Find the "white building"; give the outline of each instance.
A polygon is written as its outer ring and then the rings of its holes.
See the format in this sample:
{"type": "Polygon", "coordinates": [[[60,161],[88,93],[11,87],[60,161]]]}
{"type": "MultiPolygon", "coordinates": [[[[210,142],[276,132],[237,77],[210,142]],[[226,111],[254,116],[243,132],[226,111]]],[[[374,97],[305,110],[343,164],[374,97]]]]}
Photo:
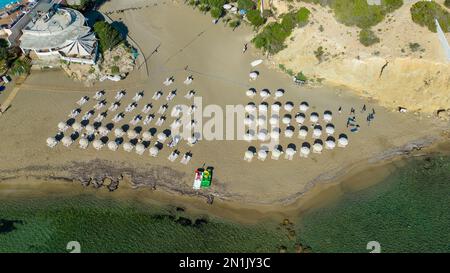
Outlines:
{"type": "Polygon", "coordinates": [[[20,38],[20,47],[24,53],[28,53],[35,62],[46,63],[55,63],[61,60],[78,63],[87,64],[95,64],[97,57],[98,43],[94,34],[86,24],[85,17],[78,11],[68,8],[58,8],[54,5],[49,11],[37,16],[22,29],[23,34],[20,38]]]}

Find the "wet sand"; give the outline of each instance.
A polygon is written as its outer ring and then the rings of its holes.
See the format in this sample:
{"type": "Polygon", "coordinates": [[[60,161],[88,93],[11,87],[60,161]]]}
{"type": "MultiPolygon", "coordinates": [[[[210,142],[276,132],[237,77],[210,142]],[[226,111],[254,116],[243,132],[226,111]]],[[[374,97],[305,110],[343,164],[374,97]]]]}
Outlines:
{"type": "MultiPolygon", "coordinates": [[[[143,49],[151,73],[148,79],[144,68],[138,69],[125,80],[119,83],[105,82],[89,88],[71,80],[60,71],[34,72],[23,85],[12,106],[0,119],[0,171],[0,185],[10,184],[9,190],[13,190],[16,183],[11,180],[1,182],[13,172],[15,179],[40,189],[44,193],[54,185],[35,184],[35,180],[24,181],[26,176],[39,171],[39,177],[71,177],[64,169],[74,162],[88,162],[94,159],[111,162],[117,165],[131,165],[137,170],[166,167],[174,172],[183,174],[182,178],[166,185],[158,184],[154,192],[146,188],[131,190],[124,182],[113,195],[125,195],[130,198],[153,199],[182,206],[189,203],[197,210],[232,218],[247,219],[258,219],[277,212],[277,217],[293,215],[291,208],[300,208],[305,200],[357,170],[364,170],[369,181],[370,168],[382,163],[375,158],[384,158],[383,153],[415,141],[426,140],[431,142],[439,140],[442,131],[447,125],[433,119],[421,118],[411,114],[395,113],[378,106],[375,102],[357,97],[346,91],[327,88],[314,88],[294,86],[289,77],[271,69],[265,64],[257,66],[261,76],[254,82],[248,81],[248,74],[251,70],[250,62],[256,59],[259,53],[250,48],[246,54],[242,54],[242,46],[251,39],[252,33],[248,27],[240,27],[234,31],[220,23],[216,25],[211,24],[211,17],[184,5],[166,1],[155,6],[109,14],[115,20],[121,19],[128,28],[129,33],[143,49]],[[97,151],[91,147],[86,150],[80,150],[75,142],[69,149],[60,145],[50,150],[45,144],[46,138],[57,133],[57,122],[66,120],[69,112],[76,107],[75,101],[84,95],[92,96],[96,90],[107,90],[106,99],[110,103],[118,90],[125,87],[128,92],[128,103],[135,92],[142,90],[146,92],[143,100],[146,104],[155,91],[163,89],[166,95],[170,90],[178,89],[178,95],[170,105],[187,102],[183,97],[188,90],[195,89],[203,99],[203,105],[216,104],[223,108],[227,105],[246,104],[252,100],[245,96],[245,91],[250,87],[271,89],[284,88],[287,92],[280,102],[293,101],[296,107],[303,100],[308,101],[313,110],[321,114],[326,110],[333,110],[337,134],[345,131],[351,142],[347,148],[328,151],[302,160],[297,153],[294,160],[273,160],[246,162],[242,158],[248,146],[258,144],[241,141],[202,141],[192,148],[183,143],[179,150],[183,153],[192,150],[193,158],[190,164],[170,163],[167,158],[171,150],[165,147],[158,158],[151,158],[147,152],[142,156],[119,149],[116,153],[105,149],[97,151]],[[213,187],[206,193],[216,196],[213,207],[206,205],[204,199],[191,197],[193,170],[205,164],[215,167],[213,187]],[[376,110],[376,118],[369,128],[365,122],[365,115],[357,115],[362,129],[359,133],[353,134],[346,131],[345,125],[349,110],[352,106],[359,110],[363,104],[376,110]],[[175,186],[183,190],[188,195],[177,195],[176,199],[165,193],[175,186]],[[174,76],[176,80],[172,87],[163,87],[162,82],[169,76],[174,76]],[[194,77],[193,85],[185,86],[182,82],[191,73],[194,77]],[[336,109],[343,106],[343,113],[339,116],[336,109]],[[159,44],[158,53],[151,54],[159,44]],[[187,64],[190,71],[183,70],[187,64]]],[[[281,145],[285,148],[290,141],[299,147],[303,141],[295,137],[291,140],[282,140],[281,145]]],[[[69,191],[95,191],[70,186],[69,191]]],[[[94,106],[92,101],[83,108],[83,113],[94,106]]],[[[366,179],[359,178],[355,184],[364,184],[366,179]]],[[[51,194],[58,194],[59,190],[54,189],[51,194]]],[[[322,203],[319,197],[315,202],[322,203]]],[[[272,97],[268,102],[275,102],[272,97]]]]}

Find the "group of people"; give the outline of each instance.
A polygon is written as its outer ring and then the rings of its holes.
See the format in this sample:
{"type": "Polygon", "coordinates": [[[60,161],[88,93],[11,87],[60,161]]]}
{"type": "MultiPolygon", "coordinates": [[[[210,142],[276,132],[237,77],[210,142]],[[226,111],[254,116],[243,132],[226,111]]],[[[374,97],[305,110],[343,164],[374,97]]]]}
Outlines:
{"type": "MultiPolygon", "coordinates": [[[[352,108],[351,106],[350,115],[347,119],[347,122],[346,127],[349,128],[351,132],[357,132],[360,130],[360,126],[357,122],[356,117],[356,110],[353,106],[352,108]]],[[[371,112],[367,113],[366,120],[368,124],[369,127],[371,123],[375,118],[375,110],[373,107],[371,112]]],[[[365,104],[364,104],[361,110],[361,113],[365,113],[367,112],[367,108],[365,104]]],[[[338,112],[342,114],[342,107],[339,107],[338,112]]]]}

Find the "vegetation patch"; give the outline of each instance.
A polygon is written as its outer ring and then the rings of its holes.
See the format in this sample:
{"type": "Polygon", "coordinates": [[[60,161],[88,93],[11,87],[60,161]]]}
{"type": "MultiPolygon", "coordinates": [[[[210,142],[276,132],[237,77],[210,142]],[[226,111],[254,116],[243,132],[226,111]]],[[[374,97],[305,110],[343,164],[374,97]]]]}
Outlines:
{"type": "Polygon", "coordinates": [[[103,21],[99,21],[94,24],[94,31],[96,34],[99,40],[99,47],[102,52],[104,52],[108,50],[111,50],[117,46],[124,41],[124,40],[120,32],[107,22],[103,21]]]}
{"type": "Polygon", "coordinates": [[[435,2],[421,1],[414,4],[411,8],[411,13],[412,19],[415,23],[428,28],[431,32],[437,32],[435,21],[437,19],[441,27],[444,32],[450,32],[450,13],[437,3],[435,2]]]}
{"type": "Polygon", "coordinates": [[[304,26],[308,23],[309,19],[310,11],[303,7],[297,11],[288,13],[282,16],[281,22],[273,22],[266,25],[262,31],[258,34],[255,37],[252,41],[256,47],[272,54],[277,53],[285,47],[284,41],[291,35],[293,28],[300,26],[304,26]]]}
{"type": "Polygon", "coordinates": [[[323,6],[328,5],[333,11],[338,21],[349,26],[357,26],[362,29],[371,27],[379,23],[384,19],[385,15],[394,11],[403,5],[403,0],[381,0],[381,5],[369,5],[367,0],[301,0],[304,2],[319,4],[323,6]]]}
{"type": "Polygon", "coordinates": [[[362,29],[359,34],[359,40],[361,43],[362,44],[367,47],[380,42],[380,40],[371,29],[369,29],[365,28],[367,29],[362,29]]]}

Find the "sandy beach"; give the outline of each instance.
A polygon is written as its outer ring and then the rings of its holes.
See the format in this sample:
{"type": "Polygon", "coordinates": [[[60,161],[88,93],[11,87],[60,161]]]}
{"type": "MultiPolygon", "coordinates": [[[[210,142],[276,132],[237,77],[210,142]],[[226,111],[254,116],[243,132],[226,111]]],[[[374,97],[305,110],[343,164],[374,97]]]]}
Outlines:
{"type": "MultiPolygon", "coordinates": [[[[128,28],[128,33],[140,46],[147,61],[148,75],[144,64],[140,64],[128,78],[120,82],[101,82],[90,88],[67,77],[62,71],[33,72],[21,87],[9,110],[0,117],[0,184],[4,190],[15,190],[16,181],[43,189],[39,181],[52,179],[74,181],[79,188],[61,186],[62,191],[100,191],[105,194],[133,196],[158,200],[176,205],[193,204],[200,212],[206,210],[230,218],[262,218],[266,214],[302,206],[300,201],[309,192],[319,191],[351,174],[357,173],[408,154],[413,150],[430,147],[448,137],[443,133],[449,128],[447,123],[437,119],[417,116],[411,113],[398,113],[379,106],[376,101],[358,97],[342,88],[330,87],[311,88],[294,85],[288,76],[271,68],[269,62],[257,51],[250,47],[247,53],[242,54],[242,46],[252,38],[252,30],[246,26],[241,26],[234,31],[221,23],[211,24],[211,17],[178,2],[137,1],[133,5],[143,8],[127,10],[129,1],[106,2],[102,9],[114,20],[122,21],[128,28]],[[348,147],[311,155],[305,160],[297,154],[294,160],[273,160],[245,162],[242,157],[250,144],[245,141],[201,141],[191,148],[184,143],[179,149],[182,153],[191,151],[194,156],[188,165],[167,161],[171,149],[164,147],[157,158],[150,157],[147,152],[142,156],[120,150],[113,152],[104,147],[100,152],[90,147],[86,150],[79,149],[76,142],[69,148],[59,145],[52,149],[46,146],[46,138],[56,134],[58,122],[67,120],[67,116],[82,96],[93,96],[96,91],[105,89],[108,103],[113,101],[117,90],[127,89],[128,101],[137,91],[145,90],[144,101],[148,101],[155,91],[163,89],[165,95],[176,88],[178,93],[171,105],[187,102],[182,96],[192,88],[202,97],[203,105],[216,104],[225,109],[226,105],[245,105],[252,100],[244,94],[249,87],[259,90],[266,88],[274,91],[280,87],[287,91],[281,102],[294,101],[296,108],[301,101],[308,101],[312,110],[322,114],[326,110],[333,111],[336,134],[347,133],[350,143],[348,147]],[[95,190],[79,187],[79,178],[99,177],[105,168],[118,177],[124,173],[139,181],[137,190],[132,189],[133,183],[122,182],[116,192],[108,193],[106,189],[95,190]],[[204,164],[215,167],[212,187],[199,193],[192,190],[193,171],[204,164]],[[353,106],[361,127],[358,133],[350,133],[346,128],[348,113],[353,106]],[[261,76],[255,81],[249,81],[250,62],[260,58],[266,61],[257,68],[261,76]],[[358,114],[363,105],[376,111],[376,119],[368,127],[364,114],[358,114]],[[175,83],[168,88],[161,83],[169,76],[175,77],[175,83]],[[182,83],[189,74],[195,79],[189,87],[182,83]],[[214,205],[206,205],[204,197],[214,196],[214,205]],[[342,114],[338,114],[338,107],[342,107],[342,114]],[[112,12],[123,8],[124,12],[112,12]],[[224,212],[218,212],[223,208],[229,208],[224,212]]],[[[282,140],[280,144],[285,148],[290,142],[300,147],[303,141],[296,137],[282,140]]],[[[83,109],[83,113],[94,106],[91,100],[83,109]]],[[[59,190],[50,190],[50,194],[59,194],[59,190]]],[[[173,119],[169,118],[165,124],[169,125],[173,119]]],[[[272,97],[267,102],[271,104],[275,101],[272,97]]],[[[362,180],[370,180],[368,175],[362,180]]]]}

